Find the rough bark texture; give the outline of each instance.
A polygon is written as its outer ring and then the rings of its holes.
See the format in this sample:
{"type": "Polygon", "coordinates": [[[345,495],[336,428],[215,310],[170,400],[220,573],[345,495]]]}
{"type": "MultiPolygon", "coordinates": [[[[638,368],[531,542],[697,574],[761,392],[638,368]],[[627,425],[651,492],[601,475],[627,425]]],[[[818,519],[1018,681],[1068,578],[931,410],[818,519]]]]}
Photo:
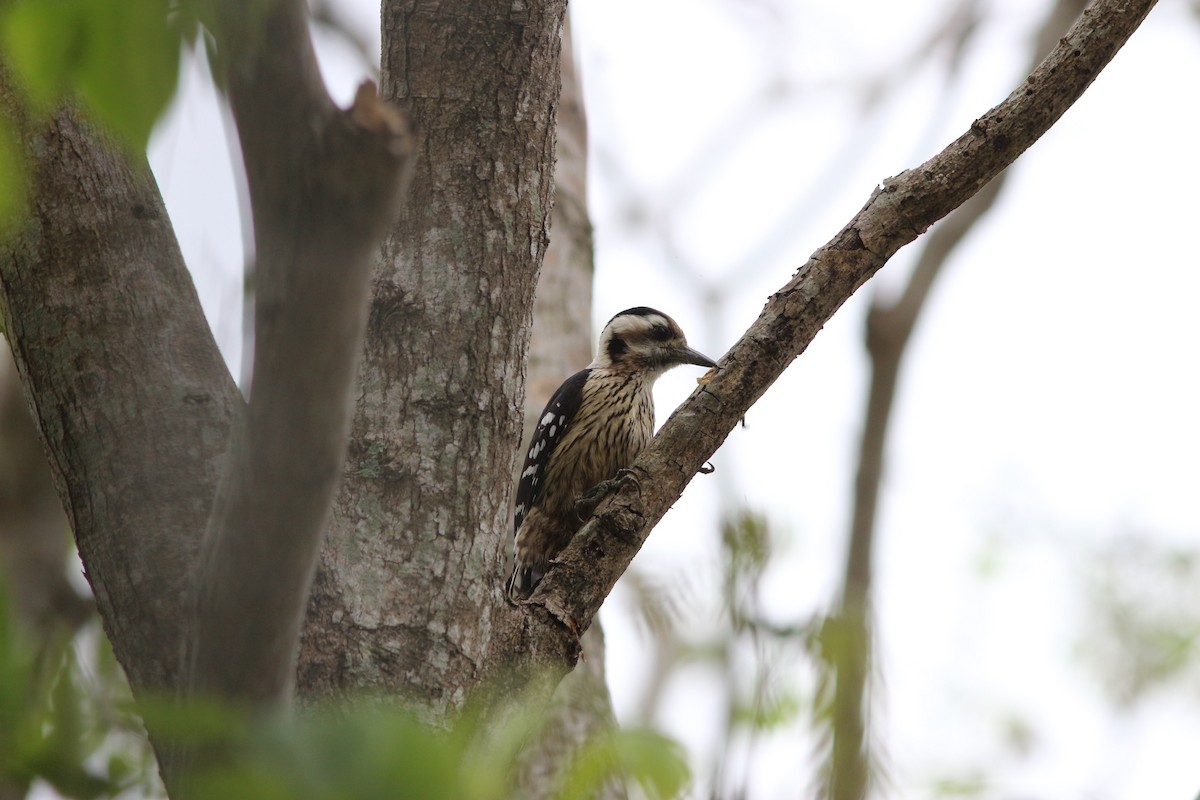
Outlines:
{"type": "Polygon", "coordinates": [[[561,63],[561,95],[558,108],[553,210],[550,242],[538,280],[533,312],[533,324],[527,362],[527,392],[522,442],[527,441],[539,413],[562,381],[591,361],[594,335],[592,328],[592,287],[594,274],[592,226],[587,208],[587,126],[582,87],[573,58],[569,24],[564,29],[561,63]]]}
{"type": "Polygon", "coordinates": [[[406,211],[386,243],[374,278],[359,394],[345,476],[313,589],[301,655],[299,688],[308,697],[362,689],[406,696],[435,716],[457,707],[483,676],[497,615],[512,615],[499,593],[510,547],[509,478],[518,448],[524,365],[534,285],[548,240],[563,1],[523,3],[481,2],[446,6],[391,0],[383,5],[383,91],[409,110],[421,137],[406,211]]]}
{"type": "MultiPolygon", "coordinates": [[[[552,695],[542,728],[521,754],[515,767],[517,786],[516,796],[530,800],[559,797],[560,780],[565,767],[569,767],[583,745],[617,726],[606,682],[604,665],[605,647],[603,632],[597,623],[582,635],[583,657],[573,670],[563,678],[552,695]]],[[[624,780],[613,776],[604,781],[591,796],[591,800],[621,800],[629,796],[624,780]]]]}
{"type": "Polygon", "coordinates": [[[371,83],[361,87],[352,107],[343,113],[330,100],[319,74],[308,33],[306,4],[301,0],[286,0],[261,8],[226,2],[220,21],[230,104],[238,127],[250,193],[257,259],[254,372],[248,408],[233,443],[230,462],[210,522],[199,574],[194,627],[188,642],[189,689],[255,705],[287,702],[293,682],[300,630],[319,546],[343,463],[358,355],[365,326],[368,277],[376,247],[398,210],[405,168],[414,143],[405,115],[379,100],[371,83]]]}
{"type": "Polygon", "coordinates": [[[1053,51],[1005,101],[975,121],[967,132],[926,163],[890,179],[874,191],[864,208],[825,246],[818,250],[787,284],[769,300],[758,320],[721,360],[721,369],[678,409],[632,468],[638,481],[629,481],[602,505],[545,578],[530,603],[523,647],[532,652],[534,662],[563,671],[573,665],[567,646],[578,629],[585,628],[652,528],[745,412],[804,349],[841,304],[900,249],[968,199],[1040,137],[1085,90],[1154,6],[1154,0],[1101,0],[1089,8],[1053,51]]]}
{"type": "MultiPolygon", "coordinates": [[[[25,139],[33,160],[30,214],[14,239],[0,250],[0,307],[29,405],[34,410],[55,481],[114,650],[136,690],[173,690],[177,683],[186,603],[186,579],[196,559],[220,471],[234,410],[240,402],[202,313],[153,178],[145,165],[131,166],[125,156],[65,109],[44,126],[25,128],[25,139]]],[[[7,113],[18,114],[19,98],[0,90],[7,113]]]]}

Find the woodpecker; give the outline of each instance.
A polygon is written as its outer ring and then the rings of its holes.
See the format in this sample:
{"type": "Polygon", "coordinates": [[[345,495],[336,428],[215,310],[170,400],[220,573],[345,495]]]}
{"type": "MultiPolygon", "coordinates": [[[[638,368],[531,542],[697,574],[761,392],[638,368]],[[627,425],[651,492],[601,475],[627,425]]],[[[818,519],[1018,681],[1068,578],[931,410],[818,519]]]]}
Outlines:
{"type": "Polygon", "coordinates": [[[511,600],[526,600],[547,571],[550,562],[568,543],[584,522],[576,512],[576,504],[583,495],[628,467],[653,436],[655,419],[651,389],[657,377],[680,363],[715,368],[716,362],[688,346],[680,326],[666,314],[648,307],[636,307],[620,312],[607,323],[601,335],[597,354],[592,363],[566,380],[552,396],[538,421],[527,450],[515,498],[515,568],[505,587],[511,600]]]}

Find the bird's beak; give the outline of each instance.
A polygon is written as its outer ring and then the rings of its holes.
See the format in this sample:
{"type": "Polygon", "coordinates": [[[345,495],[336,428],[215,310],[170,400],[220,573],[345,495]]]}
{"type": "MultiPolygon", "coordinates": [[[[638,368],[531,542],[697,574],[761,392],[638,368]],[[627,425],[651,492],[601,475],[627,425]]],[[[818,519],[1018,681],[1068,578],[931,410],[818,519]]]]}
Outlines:
{"type": "Polygon", "coordinates": [[[696,350],[686,346],[682,346],[675,350],[675,360],[679,363],[690,364],[712,368],[717,366],[716,362],[696,350]]]}

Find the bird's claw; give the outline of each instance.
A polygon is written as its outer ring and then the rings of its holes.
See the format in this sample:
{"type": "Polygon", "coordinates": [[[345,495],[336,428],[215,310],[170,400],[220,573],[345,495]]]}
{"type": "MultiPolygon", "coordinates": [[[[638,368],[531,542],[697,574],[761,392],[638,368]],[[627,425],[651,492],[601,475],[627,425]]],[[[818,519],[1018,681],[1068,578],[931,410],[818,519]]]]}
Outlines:
{"type": "Polygon", "coordinates": [[[600,482],[577,500],[574,506],[574,512],[581,521],[586,520],[605,497],[618,491],[625,482],[632,482],[640,493],[641,489],[640,483],[632,470],[623,468],[618,471],[614,477],[600,482]]]}
{"type": "Polygon", "coordinates": [[[622,468],[617,473],[611,481],[614,485],[613,492],[620,488],[621,484],[626,483],[632,483],[640,494],[641,490],[640,482],[632,469],[622,468]]]}

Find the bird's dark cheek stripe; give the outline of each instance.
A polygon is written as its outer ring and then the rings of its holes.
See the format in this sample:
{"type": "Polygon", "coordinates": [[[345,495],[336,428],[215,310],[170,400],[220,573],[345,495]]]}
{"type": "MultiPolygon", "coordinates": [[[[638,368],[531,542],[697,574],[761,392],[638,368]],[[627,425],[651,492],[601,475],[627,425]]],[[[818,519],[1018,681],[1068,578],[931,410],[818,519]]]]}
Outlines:
{"type": "Polygon", "coordinates": [[[618,360],[621,355],[625,354],[628,350],[628,346],[624,340],[614,337],[608,342],[607,349],[607,353],[610,360],[614,361],[618,360]]]}
{"type": "Polygon", "coordinates": [[[584,521],[575,513],[580,496],[603,484],[631,464],[653,436],[654,416],[651,388],[659,374],[679,362],[673,356],[687,345],[675,323],[652,309],[640,307],[613,317],[601,335],[603,353],[597,365],[587,367],[567,379],[547,404],[528,448],[515,499],[516,563],[505,590],[509,599],[519,601],[528,598],[556,555],[569,543],[584,521]]]}

